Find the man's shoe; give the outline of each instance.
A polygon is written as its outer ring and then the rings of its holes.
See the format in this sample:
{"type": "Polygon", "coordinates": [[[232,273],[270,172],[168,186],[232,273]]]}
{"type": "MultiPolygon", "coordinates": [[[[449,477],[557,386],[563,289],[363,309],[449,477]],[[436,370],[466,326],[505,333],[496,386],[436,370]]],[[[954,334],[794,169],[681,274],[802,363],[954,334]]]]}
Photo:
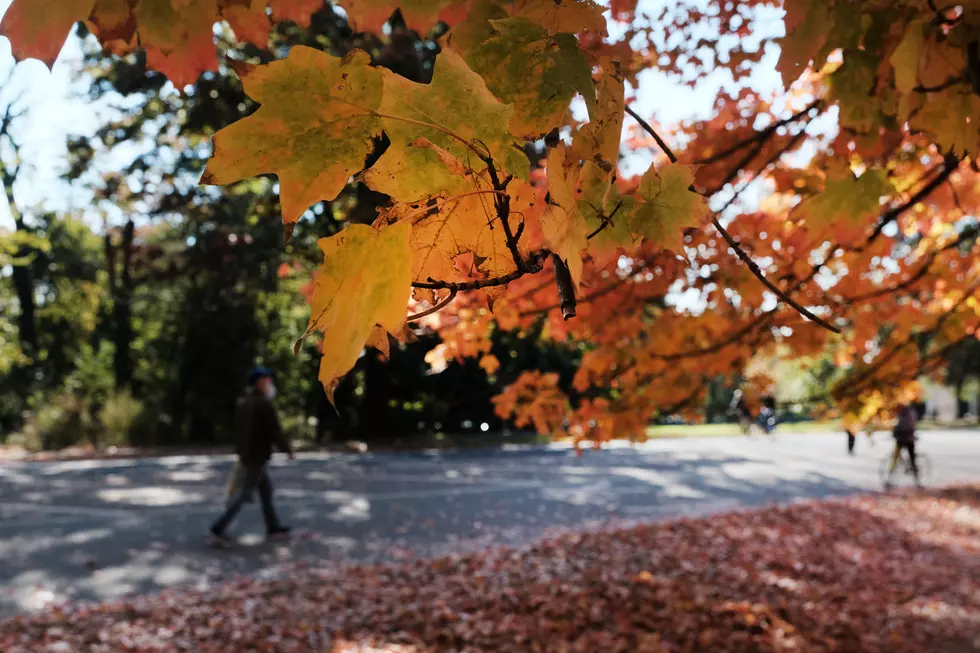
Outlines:
{"type": "Polygon", "coordinates": [[[235,543],[233,539],[222,533],[217,532],[211,529],[209,529],[206,535],[206,541],[211,547],[226,549],[231,548],[235,543]]]}
{"type": "Polygon", "coordinates": [[[278,538],[283,538],[287,537],[291,534],[292,528],[285,526],[279,526],[274,528],[267,531],[267,537],[271,539],[278,538]]]}

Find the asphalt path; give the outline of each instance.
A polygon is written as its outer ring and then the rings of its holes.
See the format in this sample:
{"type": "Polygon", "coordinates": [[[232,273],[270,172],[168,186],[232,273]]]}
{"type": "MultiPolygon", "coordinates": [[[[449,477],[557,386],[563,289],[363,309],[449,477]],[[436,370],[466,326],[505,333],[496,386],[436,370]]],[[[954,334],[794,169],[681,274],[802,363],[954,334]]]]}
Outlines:
{"type": "MultiPolygon", "coordinates": [[[[230,551],[217,551],[204,546],[204,530],[220,510],[232,458],[195,456],[152,459],[0,464],[0,615],[34,611],[52,603],[114,599],[176,585],[203,587],[243,574],[275,574],[297,563],[317,566],[385,562],[526,543],[561,531],[702,514],[880,490],[879,465],[891,444],[884,433],[872,444],[862,437],[854,457],[847,455],[844,434],[798,435],[783,431],[774,442],[762,437],[668,439],[633,447],[612,447],[579,455],[564,447],[407,454],[305,455],[294,461],[276,460],[271,471],[279,512],[297,531],[288,542],[266,542],[258,505],[247,505],[232,529],[240,544],[230,551]]],[[[932,484],[980,480],[980,431],[924,432],[918,448],[932,459],[932,484]]]]}

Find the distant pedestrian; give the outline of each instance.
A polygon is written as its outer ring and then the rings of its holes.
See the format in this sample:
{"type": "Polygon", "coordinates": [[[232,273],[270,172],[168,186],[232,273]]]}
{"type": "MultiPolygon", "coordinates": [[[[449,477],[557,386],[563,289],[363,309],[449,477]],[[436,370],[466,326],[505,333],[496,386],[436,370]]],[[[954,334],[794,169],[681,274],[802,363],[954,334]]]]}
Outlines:
{"type": "Polygon", "coordinates": [[[856,442],[856,436],[855,432],[850,429],[845,429],[847,436],[848,440],[847,449],[849,455],[854,455],[854,450],[856,442]]]}
{"type": "Polygon", "coordinates": [[[294,455],[289,442],[282,433],[273,401],[277,393],[271,370],[262,367],[256,367],[249,373],[247,393],[239,403],[236,416],[238,467],[232,482],[232,489],[225,511],[211,526],[208,532],[208,542],[215,546],[227,547],[234,543],[225,532],[245,503],[252,500],[253,493],[257,490],[260,498],[268,536],[272,537],[288,535],[291,529],[281,524],[275,512],[272,497],[273,492],[267,469],[274,447],[285,453],[293,460],[294,455]]]}
{"type": "Polygon", "coordinates": [[[899,408],[897,422],[893,432],[893,436],[895,440],[895,447],[886,482],[886,488],[891,487],[891,480],[900,457],[903,448],[908,452],[910,465],[917,487],[921,487],[915,447],[916,438],[915,433],[919,416],[917,408],[912,404],[904,404],[899,408]]]}

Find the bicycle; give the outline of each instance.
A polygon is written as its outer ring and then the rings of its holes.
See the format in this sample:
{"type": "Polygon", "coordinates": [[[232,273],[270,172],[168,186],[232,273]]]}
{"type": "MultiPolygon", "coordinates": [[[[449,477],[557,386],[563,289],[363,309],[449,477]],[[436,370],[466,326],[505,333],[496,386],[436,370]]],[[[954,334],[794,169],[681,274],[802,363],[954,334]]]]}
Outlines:
{"type": "MultiPolygon", "coordinates": [[[[895,462],[895,473],[891,473],[891,467],[896,454],[894,448],[880,461],[879,472],[880,480],[886,487],[894,484],[895,476],[916,479],[912,468],[911,459],[906,449],[902,448],[898,452],[898,458],[895,462]]],[[[926,454],[917,452],[916,461],[919,473],[918,478],[920,484],[926,484],[931,477],[932,464],[930,459],[926,454]]]]}

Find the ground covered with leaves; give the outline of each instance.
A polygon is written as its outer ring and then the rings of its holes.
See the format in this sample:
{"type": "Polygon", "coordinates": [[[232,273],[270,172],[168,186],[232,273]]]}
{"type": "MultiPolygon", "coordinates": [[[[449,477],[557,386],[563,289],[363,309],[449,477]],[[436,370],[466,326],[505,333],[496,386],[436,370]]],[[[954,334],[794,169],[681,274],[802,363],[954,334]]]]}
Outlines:
{"type": "Polygon", "coordinates": [[[0,622],[0,649],[3,653],[161,651],[225,652],[244,651],[347,653],[445,651],[830,651],[963,653],[980,650],[980,485],[920,493],[857,498],[560,536],[528,547],[387,566],[322,569],[298,567],[276,580],[241,579],[209,592],[169,592],[120,602],[58,610],[0,622]]]}

